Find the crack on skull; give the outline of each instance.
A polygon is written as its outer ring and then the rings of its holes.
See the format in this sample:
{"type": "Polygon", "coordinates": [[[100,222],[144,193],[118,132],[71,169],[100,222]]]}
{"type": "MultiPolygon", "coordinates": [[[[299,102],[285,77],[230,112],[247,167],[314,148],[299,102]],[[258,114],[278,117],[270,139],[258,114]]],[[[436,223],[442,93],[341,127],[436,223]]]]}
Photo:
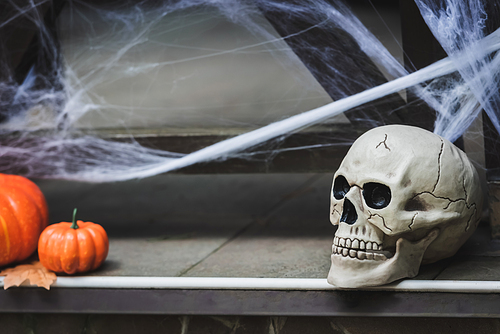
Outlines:
{"type": "Polygon", "coordinates": [[[465,182],[465,178],[464,177],[462,184],[466,200],[468,198],[468,194],[466,188],[465,182]]]}
{"type": "MultiPolygon", "coordinates": [[[[462,183],[465,196],[465,203],[466,207],[470,210],[473,206],[474,208],[473,213],[472,213],[467,222],[465,230],[466,231],[470,228],[470,224],[472,219],[472,217],[476,216],[477,212],[477,208],[476,203],[472,203],[469,207],[468,203],[467,198],[468,200],[468,195],[465,183],[465,178],[463,178],[463,182],[462,183]]],[[[479,221],[479,219],[476,219],[475,225],[477,225],[479,221]]]]}
{"type": "MultiPolygon", "coordinates": [[[[477,213],[477,208],[475,203],[474,202],[471,206],[471,207],[473,206],[474,207],[474,211],[473,212],[469,218],[466,225],[465,231],[466,231],[470,228],[470,224],[473,216],[474,217],[477,213]]],[[[479,219],[476,219],[476,224],[475,222],[476,226],[479,221],[479,219]]]]}
{"type": "Polygon", "coordinates": [[[392,232],[392,229],[387,226],[385,221],[384,217],[378,214],[375,214],[369,211],[368,210],[369,215],[370,216],[366,219],[369,220],[373,217],[375,216],[381,218],[383,223],[383,226],[387,229],[392,232]]]}
{"type": "Polygon", "coordinates": [[[389,150],[390,152],[391,150],[388,146],[386,142],[388,138],[388,136],[386,133],[385,136],[384,140],[379,143],[376,147],[377,149],[380,145],[384,144],[385,149],[389,150]]]}
{"type": "Polygon", "coordinates": [[[438,157],[438,174],[436,182],[432,190],[432,193],[435,192],[437,187],[440,180],[441,172],[441,160],[444,149],[444,142],[441,138],[441,144],[440,151],[438,157]]]}
{"type": "Polygon", "coordinates": [[[408,226],[409,230],[412,230],[412,225],[413,225],[418,214],[418,211],[412,218],[412,219],[409,225],[408,226]]]}
{"type": "Polygon", "coordinates": [[[468,207],[467,203],[466,198],[451,199],[452,198],[438,196],[428,191],[424,191],[414,195],[412,198],[412,200],[419,196],[423,195],[424,194],[428,194],[432,196],[437,199],[441,199],[449,201],[448,202],[448,204],[442,209],[444,210],[448,209],[451,204],[454,203],[458,202],[463,201],[465,202],[467,207],[468,207]]]}
{"type": "MultiPolygon", "coordinates": [[[[466,232],[470,227],[471,218],[477,214],[477,207],[476,203],[473,203],[469,205],[467,201],[467,193],[465,190],[466,197],[464,198],[453,199],[446,197],[437,196],[430,192],[426,191],[414,195],[413,199],[424,194],[428,194],[432,196],[437,199],[441,199],[449,201],[448,202],[448,203],[443,209],[443,210],[447,210],[450,206],[451,204],[463,201],[467,210],[471,210],[472,209],[474,210],[472,214],[467,222],[465,230],[466,232]]],[[[411,222],[410,227],[412,224],[411,222]]]]}
{"type": "Polygon", "coordinates": [[[336,204],[333,206],[333,210],[331,214],[334,214],[335,212],[340,216],[341,216],[341,212],[336,209],[336,208],[338,204],[336,204]]]}

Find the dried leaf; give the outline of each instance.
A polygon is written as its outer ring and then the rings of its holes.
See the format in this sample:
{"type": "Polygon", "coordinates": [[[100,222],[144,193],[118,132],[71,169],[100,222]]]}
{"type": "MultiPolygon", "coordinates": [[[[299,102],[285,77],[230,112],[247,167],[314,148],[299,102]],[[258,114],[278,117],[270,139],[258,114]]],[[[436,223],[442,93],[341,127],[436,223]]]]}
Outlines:
{"type": "Polygon", "coordinates": [[[30,285],[38,286],[39,287],[43,287],[48,290],[50,290],[50,285],[55,282],[57,278],[56,274],[52,272],[47,270],[39,261],[36,261],[31,264],[22,264],[15,267],[6,269],[0,272],[0,276],[5,276],[4,281],[4,291],[10,287],[15,286],[19,286],[25,281],[29,280],[30,285]]]}

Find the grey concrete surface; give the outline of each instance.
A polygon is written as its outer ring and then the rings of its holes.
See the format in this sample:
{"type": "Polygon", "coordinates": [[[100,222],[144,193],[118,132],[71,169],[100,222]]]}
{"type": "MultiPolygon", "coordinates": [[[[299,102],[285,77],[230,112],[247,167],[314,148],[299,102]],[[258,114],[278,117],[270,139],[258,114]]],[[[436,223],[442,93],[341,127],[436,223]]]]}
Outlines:
{"type": "Polygon", "coordinates": [[[438,275],[436,279],[445,280],[469,280],[480,281],[484,280],[493,281],[500,281],[500,259],[496,257],[468,256],[464,257],[455,256],[449,266],[448,266],[438,275]]]}
{"type": "MultiPolygon", "coordinates": [[[[332,239],[335,229],[329,222],[329,196],[332,174],[282,174],[176,175],[172,174],[121,183],[95,184],[42,180],[37,181],[49,203],[51,222],[68,221],[74,207],[78,207],[78,219],[100,223],[107,231],[110,238],[110,253],[102,267],[87,275],[122,276],[264,277],[325,278],[329,270],[332,239]]],[[[489,240],[488,224],[481,224],[478,230],[454,257],[421,267],[417,279],[500,280],[499,242],[489,240]]]]}
{"type": "Polygon", "coordinates": [[[331,175],[319,175],[316,179],[294,193],[290,194],[288,200],[265,220],[257,221],[247,230],[229,243],[212,254],[206,259],[186,273],[186,276],[268,277],[302,277],[325,278],[328,272],[334,228],[329,222],[329,192],[331,181],[331,175]]]}
{"type": "MultiPolygon", "coordinates": [[[[79,219],[100,223],[106,230],[110,238],[110,251],[107,259],[102,267],[89,275],[162,276],[179,276],[248,229],[253,228],[268,220],[291,200],[299,201],[311,191],[309,184],[321,177],[313,174],[256,174],[252,175],[163,175],[143,180],[109,184],[90,184],[59,181],[37,181],[47,198],[52,222],[68,221],[73,207],[77,207],[79,219]]],[[[330,248],[313,246],[312,253],[323,253],[330,248]]],[[[306,224],[308,219],[302,219],[292,227],[300,233],[300,224],[306,224]]],[[[325,180],[326,195],[322,198],[328,197],[329,180],[325,180]]],[[[327,246],[331,240],[332,231],[323,244],[327,246]]],[[[324,229],[330,229],[328,221],[323,220],[324,229]]],[[[273,252],[269,251],[263,257],[268,259],[273,252]]],[[[323,213],[323,218],[328,215],[328,206],[323,213]]],[[[300,257],[307,263],[307,256],[300,257]]],[[[289,261],[295,255],[291,251],[289,261]]],[[[227,273],[235,273],[227,267],[227,273]]],[[[304,210],[309,205],[303,204],[304,210]]]]}

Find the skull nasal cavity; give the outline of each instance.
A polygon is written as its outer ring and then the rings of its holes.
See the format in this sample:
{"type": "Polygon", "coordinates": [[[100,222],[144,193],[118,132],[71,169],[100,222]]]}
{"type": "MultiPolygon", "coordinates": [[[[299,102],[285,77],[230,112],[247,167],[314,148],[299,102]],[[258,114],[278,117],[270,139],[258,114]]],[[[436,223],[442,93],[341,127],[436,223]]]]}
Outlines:
{"type": "Polygon", "coordinates": [[[341,217],[340,222],[344,222],[350,225],[354,224],[356,221],[358,217],[354,205],[347,199],[344,200],[342,216],[341,217]]]}

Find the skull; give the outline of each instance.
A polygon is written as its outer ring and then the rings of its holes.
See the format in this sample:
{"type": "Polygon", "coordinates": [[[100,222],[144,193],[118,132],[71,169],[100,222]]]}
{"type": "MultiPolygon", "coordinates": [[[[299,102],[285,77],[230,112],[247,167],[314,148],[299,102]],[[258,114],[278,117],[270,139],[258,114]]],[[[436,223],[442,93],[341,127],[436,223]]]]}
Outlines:
{"type": "Polygon", "coordinates": [[[332,264],[328,277],[328,283],[347,288],[381,285],[403,278],[416,276],[421,263],[430,263],[454,255],[459,248],[475,230],[481,216],[482,194],[477,173],[465,154],[446,139],[420,128],[398,125],[377,127],[367,132],[355,141],[334,176],[331,194],[330,223],[338,225],[332,248],[332,264]]]}

